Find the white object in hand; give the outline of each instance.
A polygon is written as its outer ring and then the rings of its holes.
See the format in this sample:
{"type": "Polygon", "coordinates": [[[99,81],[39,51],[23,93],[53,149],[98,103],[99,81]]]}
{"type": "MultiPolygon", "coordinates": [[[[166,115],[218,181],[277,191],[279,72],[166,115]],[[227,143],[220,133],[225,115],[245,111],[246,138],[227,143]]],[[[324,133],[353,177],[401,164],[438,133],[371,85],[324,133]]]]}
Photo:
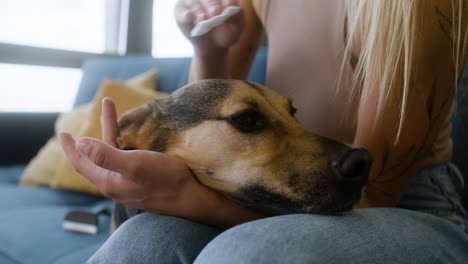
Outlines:
{"type": "Polygon", "coordinates": [[[241,9],[239,6],[229,6],[223,10],[221,14],[213,17],[204,21],[197,23],[191,32],[191,37],[195,37],[203,35],[209,32],[210,31],[214,28],[222,24],[228,19],[233,16],[237,14],[241,9]]]}

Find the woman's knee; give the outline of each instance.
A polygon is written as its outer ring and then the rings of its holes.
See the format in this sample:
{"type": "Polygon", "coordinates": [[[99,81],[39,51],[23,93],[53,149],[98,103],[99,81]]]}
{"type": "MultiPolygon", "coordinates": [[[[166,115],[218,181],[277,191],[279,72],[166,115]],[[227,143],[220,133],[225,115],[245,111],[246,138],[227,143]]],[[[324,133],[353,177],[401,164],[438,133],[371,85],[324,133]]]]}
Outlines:
{"type": "Polygon", "coordinates": [[[456,226],[445,220],[434,217],[430,215],[398,209],[367,209],[343,216],[293,215],[274,217],[248,223],[233,228],[224,232],[211,241],[202,251],[194,263],[396,263],[437,263],[449,255],[452,260],[466,260],[467,254],[460,245],[468,242],[468,237],[456,226]],[[445,241],[449,235],[454,243],[438,242],[445,241]]]}
{"type": "Polygon", "coordinates": [[[180,218],[168,216],[164,216],[148,213],[143,213],[128,220],[118,228],[87,263],[192,263],[203,247],[221,231],[215,228],[204,225],[180,218]]]}
{"type": "Polygon", "coordinates": [[[306,215],[286,215],[276,217],[268,218],[243,224],[230,229],[222,233],[208,244],[203,250],[197,258],[195,263],[321,263],[318,258],[325,253],[324,251],[335,250],[332,241],[337,238],[334,236],[332,224],[324,218],[320,216],[306,215]]]}

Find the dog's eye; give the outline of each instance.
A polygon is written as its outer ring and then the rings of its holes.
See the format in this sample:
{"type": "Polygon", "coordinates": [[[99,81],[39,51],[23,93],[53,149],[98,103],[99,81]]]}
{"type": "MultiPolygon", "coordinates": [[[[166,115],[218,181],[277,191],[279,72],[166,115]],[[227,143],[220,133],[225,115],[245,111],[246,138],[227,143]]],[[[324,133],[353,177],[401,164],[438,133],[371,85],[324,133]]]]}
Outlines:
{"type": "Polygon", "coordinates": [[[247,133],[251,133],[258,132],[264,129],[267,125],[267,119],[261,114],[254,110],[247,110],[236,114],[227,119],[235,127],[241,131],[247,133]]]}

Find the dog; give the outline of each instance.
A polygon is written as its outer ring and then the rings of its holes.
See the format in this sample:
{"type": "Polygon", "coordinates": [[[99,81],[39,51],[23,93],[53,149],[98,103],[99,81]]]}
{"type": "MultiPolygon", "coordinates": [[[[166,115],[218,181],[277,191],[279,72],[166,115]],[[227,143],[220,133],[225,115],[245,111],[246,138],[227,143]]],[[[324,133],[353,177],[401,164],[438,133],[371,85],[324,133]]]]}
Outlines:
{"type": "MultiPolygon", "coordinates": [[[[294,117],[295,110],[290,100],[259,84],[238,80],[210,79],[192,83],[176,91],[167,97],[150,101],[122,115],[119,122],[120,135],[117,139],[117,146],[122,149],[137,149],[163,152],[183,160],[196,178],[203,184],[234,200],[244,206],[268,215],[299,213],[334,214],[349,211],[360,200],[363,189],[366,184],[372,161],[371,155],[365,149],[354,149],[345,144],[318,135],[304,129],[294,117]]],[[[117,203],[113,218],[114,228],[142,211],[117,203]]]]}

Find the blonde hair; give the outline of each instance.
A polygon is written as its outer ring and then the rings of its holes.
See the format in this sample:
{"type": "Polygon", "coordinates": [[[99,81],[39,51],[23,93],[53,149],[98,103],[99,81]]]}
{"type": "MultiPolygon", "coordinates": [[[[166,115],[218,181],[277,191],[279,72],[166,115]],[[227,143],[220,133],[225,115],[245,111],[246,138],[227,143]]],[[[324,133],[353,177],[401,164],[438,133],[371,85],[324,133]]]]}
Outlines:
{"type": "MultiPolygon", "coordinates": [[[[393,106],[401,109],[397,126],[398,130],[395,144],[399,139],[408,109],[408,98],[410,94],[414,70],[419,66],[415,64],[415,49],[417,41],[419,41],[417,24],[422,18],[421,9],[428,4],[428,0],[348,0],[346,33],[347,37],[339,84],[338,87],[342,86],[343,73],[350,63],[355,67],[351,82],[352,95],[357,97],[359,101],[357,116],[361,115],[369,95],[370,87],[377,85],[380,89],[375,119],[381,118],[384,106],[390,102],[400,102],[393,106]],[[366,78],[366,76],[372,76],[378,80],[366,78]]],[[[453,13],[450,33],[453,52],[455,74],[454,79],[456,88],[462,64],[461,58],[466,58],[468,33],[467,25],[468,5],[464,0],[451,0],[453,13]]]]}

